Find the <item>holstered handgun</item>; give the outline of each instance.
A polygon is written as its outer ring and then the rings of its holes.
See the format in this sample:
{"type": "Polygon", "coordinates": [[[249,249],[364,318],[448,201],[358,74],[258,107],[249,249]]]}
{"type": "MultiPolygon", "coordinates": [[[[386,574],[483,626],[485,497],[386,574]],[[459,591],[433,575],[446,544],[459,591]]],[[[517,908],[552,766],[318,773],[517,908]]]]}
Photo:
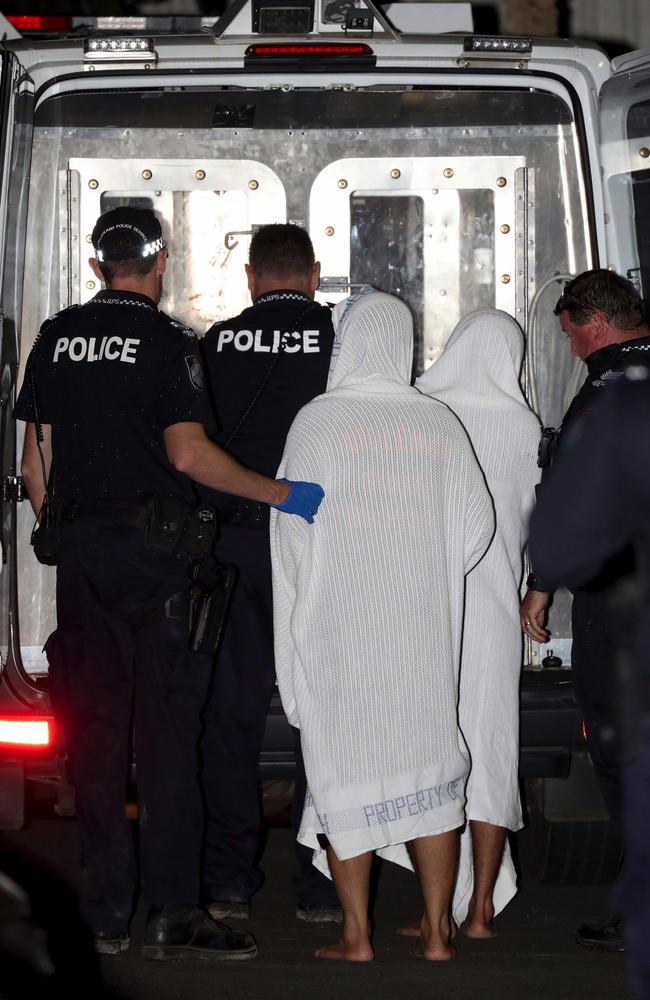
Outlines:
{"type": "Polygon", "coordinates": [[[231,564],[219,562],[211,558],[193,562],[191,571],[192,587],[190,593],[190,630],[189,651],[213,655],[217,650],[225,622],[230,601],[237,577],[236,567],[231,564]]]}

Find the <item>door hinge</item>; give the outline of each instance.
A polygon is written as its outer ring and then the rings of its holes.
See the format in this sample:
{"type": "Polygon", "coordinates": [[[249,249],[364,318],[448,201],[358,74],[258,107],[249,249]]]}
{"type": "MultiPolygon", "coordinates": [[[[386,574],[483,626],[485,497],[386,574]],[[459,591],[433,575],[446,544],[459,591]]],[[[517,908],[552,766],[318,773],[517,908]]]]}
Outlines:
{"type": "Polygon", "coordinates": [[[1,498],[3,503],[12,502],[19,502],[25,500],[27,495],[25,490],[24,481],[22,476],[10,475],[2,477],[1,484],[1,498]]]}

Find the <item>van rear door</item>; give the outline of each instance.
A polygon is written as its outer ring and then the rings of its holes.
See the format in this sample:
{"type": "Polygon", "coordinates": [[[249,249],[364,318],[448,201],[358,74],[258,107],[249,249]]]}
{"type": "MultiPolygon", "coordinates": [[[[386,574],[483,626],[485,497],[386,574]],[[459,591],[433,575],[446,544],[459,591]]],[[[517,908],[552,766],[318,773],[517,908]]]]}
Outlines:
{"type": "Polygon", "coordinates": [[[650,296],[650,50],[640,50],[619,57],[612,62],[613,75],[601,88],[600,110],[603,178],[605,191],[607,247],[607,265],[632,279],[646,299],[650,296]]]}
{"type": "Polygon", "coordinates": [[[16,550],[17,503],[21,496],[21,486],[17,474],[17,428],[12,414],[19,354],[18,332],[21,324],[25,238],[32,142],[34,90],[33,82],[15,54],[5,48],[0,53],[0,400],[0,440],[2,519],[0,525],[0,542],[2,549],[2,571],[0,575],[0,647],[4,668],[1,675],[0,698],[3,708],[9,705],[14,709],[41,706],[46,699],[45,693],[29,678],[21,657],[18,623],[18,580],[16,550]]]}

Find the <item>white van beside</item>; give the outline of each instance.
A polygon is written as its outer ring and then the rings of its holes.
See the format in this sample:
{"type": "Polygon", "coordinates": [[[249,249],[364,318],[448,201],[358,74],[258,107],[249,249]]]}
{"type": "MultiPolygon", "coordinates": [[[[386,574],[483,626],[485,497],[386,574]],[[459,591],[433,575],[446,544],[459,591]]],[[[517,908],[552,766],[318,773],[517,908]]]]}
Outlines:
{"type": "MultiPolygon", "coordinates": [[[[321,301],[336,302],[365,282],[399,296],[412,308],[416,332],[415,375],[436,359],[459,317],[478,308],[497,307],[512,314],[528,335],[524,386],[544,425],[556,425],[583,377],[581,362],[572,361],[552,311],[565,279],[592,266],[608,266],[631,278],[648,295],[650,284],[650,52],[636,52],[610,61],[597,46],[562,40],[474,35],[469,4],[378,4],[359,0],[236,0],[218,22],[193,35],[150,35],[146,30],[104,29],[83,36],[5,39],[0,54],[0,307],[3,327],[0,348],[3,573],[0,577],[0,828],[22,822],[25,777],[54,782],[66,809],[65,757],[48,710],[44,641],[55,626],[54,571],[36,562],[28,542],[34,521],[16,472],[22,430],[11,417],[25,359],[44,318],[72,304],[85,302],[100,289],[89,266],[90,236],[97,215],[119,204],[151,207],[158,215],[171,250],[163,308],[203,333],[212,323],[236,314],[249,303],[244,270],[250,234],[264,223],[288,221],[307,227],[322,265],[321,301]],[[32,744],[20,725],[39,722],[48,728],[47,742],[32,744]]],[[[552,849],[557,878],[570,878],[575,865],[551,838],[580,824],[601,859],[583,877],[604,877],[608,856],[607,823],[586,761],[579,717],[571,695],[569,598],[555,600],[552,650],[527,647],[522,684],[522,775],[529,778],[529,806],[541,825],[540,871],[547,871],[552,849]]],[[[292,757],[281,710],[273,706],[263,763],[266,773],[283,773],[292,757]]]]}

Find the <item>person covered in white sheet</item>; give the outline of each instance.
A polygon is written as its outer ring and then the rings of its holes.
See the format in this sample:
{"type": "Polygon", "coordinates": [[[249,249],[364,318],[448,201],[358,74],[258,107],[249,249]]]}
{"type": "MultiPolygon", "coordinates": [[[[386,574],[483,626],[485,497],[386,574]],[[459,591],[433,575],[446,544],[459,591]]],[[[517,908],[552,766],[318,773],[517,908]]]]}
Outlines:
{"type": "MultiPolygon", "coordinates": [[[[528,521],[534,503],[535,487],[541,474],[536,464],[541,425],[525,401],[518,381],[523,357],[523,338],[517,323],[503,311],[489,310],[470,314],[456,326],[440,358],[415,382],[418,390],[447,404],[466,428],[493,499],[497,530],[486,555],[467,579],[459,703],[460,726],[471,754],[471,770],[466,789],[468,825],[461,838],[461,858],[454,900],[454,913],[468,937],[487,938],[495,935],[493,918],[516,893],[516,878],[506,837],[507,831],[521,829],[522,819],[518,785],[519,732],[518,690],[522,658],[522,640],[518,608],[528,521]]],[[[417,924],[401,931],[417,934],[417,924]]]]}
{"type": "Polygon", "coordinates": [[[456,719],[465,575],[487,550],[494,526],[491,500],[465,431],[448,408],[409,387],[413,347],[411,314],[403,303],[388,295],[370,290],[350,299],[338,324],[328,391],[304,407],[293,422],[278,475],[306,479],[317,471],[327,496],[316,525],[305,531],[295,518],[287,525],[272,517],[276,670],[284,708],[291,724],[300,728],[308,787],[299,840],[314,850],[314,864],[333,878],[345,914],[341,940],[316,952],[320,958],[368,961],[373,957],[368,920],[368,885],[373,852],[417,872],[425,905],[417,954],[432,961],[452,958],[450,900],[457,862],[458,830],[464,823],[464,786],[470,764],[456,719]]]}

